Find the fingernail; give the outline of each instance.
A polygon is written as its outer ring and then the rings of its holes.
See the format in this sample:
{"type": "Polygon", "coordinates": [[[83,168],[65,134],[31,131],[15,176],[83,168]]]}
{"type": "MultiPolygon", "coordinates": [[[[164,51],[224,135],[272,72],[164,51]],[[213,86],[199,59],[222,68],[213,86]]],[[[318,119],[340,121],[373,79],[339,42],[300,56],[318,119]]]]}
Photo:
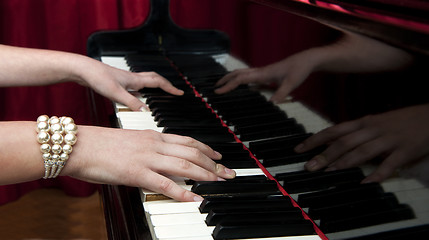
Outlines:
{"type": "Polygon", "coordinates": [[[233,177],[237,176],[236,175],[236,172],[233,170],[225,167],[225,172],[228,176],[233,177]]]}
{"type": "Polygon", "coordinates": [[[364,184],[375,182],[369,178],[365,178],[364,181],[363,179],[361,183],[364,184]]]}
{"type": "Polygon", "coordinates": [[[203,201],[204,199],[204,198],[198,195],[194,196],[193,200],[196,202],[203,201]]]}
{"type": "Polygon", "coordinates": [[[148,107],[146,106],[142,106],[140,109],[141,112],[149,112],[150,111],[148,107]]]}
{"type": "Polygon", "coordinates": [[[311,160],[305,164],[305,167],[309,170],[311,171],[316,170],[317,166],[317,164],[318,164],[316,159],[313,159],[311,160]]]}
{"type": "Polygon", "coordinates": [[[214,151],[218,158],[221,159],[222,158],[222,154],[216,151],[214,151]]]}
{"type": "Polygon", "coordinates": [[[304,144],[300,143],[302,144],[297,145],[294,150],[298,152],[302,151],[303,147],[304,149],[304,144]]]}
{"type": "Polygon", "coordinates": [[[325,170],[329,172],[330,171],[335,171],[338,169],[335,167],[329,167],[325,170]]]}

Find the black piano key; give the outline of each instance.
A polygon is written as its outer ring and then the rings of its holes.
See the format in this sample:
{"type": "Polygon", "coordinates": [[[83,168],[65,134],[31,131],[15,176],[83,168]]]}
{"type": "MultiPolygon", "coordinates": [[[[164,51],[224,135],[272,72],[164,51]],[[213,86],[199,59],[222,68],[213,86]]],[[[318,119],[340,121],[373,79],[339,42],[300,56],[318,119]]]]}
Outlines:
{"type": "Polygon", "coordinates": [[[382,196],[384,193],[383,189],[380,184],[376,183],[368,183],[366,184],[361,184],[342,186],[333,189],[325,190],[317,192],[307,193],[298,195],[298,204],[302,207],[315,207],[335,205],[347,202],[352,202],[360,200],[368,199],[372,198],[376,196],[382,196]]]}
{"type": "Polygon", "coordinates": [[[301,174],[294,174],[294,176],[290,176],[293,174],[277,174],[275,177],[282,185],[285,190],[291,194],[293,193],[306,192],[327,189],[336,186],[347,184],[359,184],[365,177],[361,169],[357,168],[350,169],[340,170],[334,171],[324,172],[310,172],[306,171],[298,172],[301,174]]]}
{"type": "Polygon", "coordinates": [[[181,108],[182,108],[203,109],[207,107],[205,105],[201,103],[191,102],[186,103],[184,102],[166,102],[156,101],[158,102],[153,102],[149,104],[147,104],[148,106],[151,110],[160,109],[165,111],[169,111],[169,109],[172,109],[177,110],[181,108]]]}
{"type": "Polygon", "coordinates": [[[269,237],[288,236],[293,236],[310,235],[314,234],[314,230],[313,225],[310,221],[304,220],[292,220],[288,221],[284,221],[280,222],[272,221],[268,221],[260,223],[221,223],[216,226],[214,231],[212,235],[214,239],[232,239],[255,238],[269,237]]]}
{"type": "MultiPolygon", "coordinates": [[[[284,156],[292,156],[300,154],[301,153],[296,153],[294,149],[295,146],[282,146],[284,147],[272,148],[268,148],[264,150],[257,151],[253,151],[258,158],[263,159],[273,159],[278,158],[284,156]]],[[[322,152],[326,149],[326,146],[322,146],[310,150],[303,153],[307,154],[314,155],[318,154],[322,152]]],[[[296,135],[292,135],[290,136],[294,136],[296,135]]]]}
{"type": "Polygon", "coordinates": [[[157,122],[157,126],[162,127],[168,126],[173,127],[177,127],[184,126],[182,127],[198,126],[205,127],[212,126],[221,125],[221,123],[219,119],[214,118],[206,119],[205,118],[198,121],[185,119],[162,119],[157,122]]]}
{"type": "Polygon", "coordinates": [[[244,150],[239,150],[241,151],[235,151],[231,152],[225,151],[220,151],[224,159],[252,159],[249,152],[244,150]]]}
{"type": "Polygon", "coordinates": [[[208,109],[203,106],[194,106],[179,108],[172,106],[173,107],[164,106],[166,107],[162,107],[151,109],[152,113],[152,116],[156,116],[157,114],[162,112],[165,113],[178,113],[181,115],[195,115],[199,116],[203,114],[212,113],[210,109],[208,109]]]}
{"type": "Polygon", "coordinates": [[[312,152],[306,152],[304,153],[296,154],[288,156],[284,156],[273,158],[265,158],[261,160],[262,164],[266,167],[270,167],[286,165],[290,164],[306,162],[313,158],[318,153],[312,152]]]}
{"type": "Polygon", "coordinates": [[[209,144],[209,146],[219,152],[236,152],[245,151],[242,143],[235,142],[231,143],[226,143],[216,142],[218,143],[213,143],[209,144]]]}
{"type": "Polygon", "coordinates": [[[183,119],[190,120],[198,121],[212,118],[213,119],[217,118],[215,114],[208,110],[207,111],[203,111],[196,113],[182,112],[178,111],[166,112],[158,111],[158,112],[154,114],[152,113],[153,116],[155,121],[159,121],[163,119],[166,120],[179,120],[183,119]]]}
{"type": "Polygon", "coordinates": [[[208,213],[212,210],[217,209],[221,209],[225,210],[236,211],[242,209],[250,209],[248,208],[258,209],[261,211],[278,210],[276,211],[284,210],[288,210],[293,207],[294,207],[291,201],[288,197],[282,195],[280,191],[276,190],[259,192],[226,194],[214,195],[206,196],[198,208],[201,213],[208,213]]]}
{"type": "MultiPolygon", "coordinates": [[[[243,118],[243,116],[253,116],[251,115],[246,115],[247,112],[251,112],[253,109],[258,108],[264,109],[267,108],[267,109],[271,107],[269,106],[272,106],[272,103],[266,102],[261,102],[263,103],[258,103],[258,105],[243,105],[238,108],[236,107],[229,106],[225,106],[222,108],[213,108],[216,109],[218,111],[219,115],[225,116],[231,113],[238,112],[236,111],[241,111],[242,115],[236,117],[239,118],[243,118]]],[[[229,117],[229,118],[225,120],[233,119],[229,117]]],[[[267,112],[266,110],[265,113],[267,112]]]]}
{"type": "Polygon", "coordinates": [[[296,126],[286,126],[277,128],[263,129],[257,131],[257,130],[249,132],[241,133],[243,132],[237,133],[240,137],[239,136],[240,140],[245,141],[250,141],[268,138],[280,136],[290,136],[306,132],[304,128],[301,124],[296,126]]]}
{"type": "Polygon", "coordinates": [[[294,118],[287,118],[281,121],[267,122],[261,122],[257,124],[252,125],[240,126],[236,126],[235,131],[239,132],[240,133],[249,133],[255,131],[259,131],[265,129],[273,129],[285,127],[293,127],[298,125],[298,124],[294,118]]]}
{"type": "Polygon", "coordinates": [[[271,149],[282,149],[293,148],[300,143],[312,135],[311,133],[303,133],[301,134],[294,135],[290,136],[280,137],[277,138],[258,141],[253,142],[249,143],[249,148],[252,152],[257,153],[264,151],[267,151],[271,149]]]}
{"type": "Polygon", "coordinates": [[[215,108],[223,108],[223,106],[233,107],[237,107],[238,108],[241,106],[249,104],[255,104],[262,103],[266,102],[266,98],[262,95],[257,95],[255,96],[251,95],[243,98],[243,97],[225,100],[211,101],[210,102],[211,105],[215,108]]]}
{"type": "Polygon", "coordinates": [[[274,105],[267,105],[263,107],[247,108],[239,108],[232,111],[226,111],[221,109],[217,109],[217,110],[219,114],[224,120],[228,121],[228,119],[241,118],[239,117],[245,116],[249,116],[266,114],[268,112],[272,112],[279,111],[278,107],[274,105]]]}
{"type": "Polygon", "coordinates": [[[240,126],[249,126],[262,123],[265,122],[272,122],[283,121],[287,119],[286,113],[285,115],[284,112],[276,112],[274,113],[268,113],[257,115],[253,115],[247,116],[245,115],[238,118],[231,118],[227,119],[227,122],[233,125],[240,126]]]}
{"type": "Polygon", "coordinates": [[[238,183],[229,181],[198,181],[192,186],[191,191],[197,194],[201,195],[210,194],[233,193],[239,193],[258,192],[275,191],[278,187],[276,182],[271,180],[265,180],[267,181],[262,181],[242,182],[238,183]]]}
{"type": "Polygon", "coordinates": [[[398,199],[396,197],[393,193],[386,193],[381,196],[377,196],[373,198],[367,199],[360,201],[356,201],[344,203],[336,205],[315,207],[308,208],[308,214],[314,219],[319,219],[323,216],[325,220],[342,218],[346,215],[358,215],[363,212],[376,212],[376,211],[392,209],[399,205],[398,199]]]}
{"type": "Polygon", "coordinates": [[[215,103],[219,102],[230,101],[239,98],[256,98],[262,95],[259,92],[246,89],[241,91],[240,90],[236,91],[233,91],[229,93],[223,94],[211,95],[207,97],[209,103],[215,103]]]}
{"type": "MultiPolygon", "coordinates": [[[[242,182],[247,181],[266,181],[268,178],[264,175],[251,175],[247,176],[238,176],[232,179],[226,179],[226,181],[242,182]]],[[[185,182],[188,185],[192,185],[197,181],[190,179],[186,179],[185,182]]]]}
{"type": "Polygon", "coordinates": [[[254,168],[258,168],[258,166],[256,162],[255,161],[247,160],[238,160],[240,161],[234,160],[236,161],[229,161],[219,162],[223,165],[228,168],[233,169],[239,169],[254,168]]]}
{"type": "Polygon", "coordinates": [[[414,214],[412,210],[408,205],[401,204],[396,207],[392,209],[373,211],[364,214],[360,213],[361,214],[346,215],[348,216],[343,218],[329,219],[324,220],[321,216],[320,225],[320,229],[325,233],[337,232],[342,231],[380,224],[415,218],[414,214]]]}
{"type": "Polygon", "coordinates": [[[188,136],[205,143],[206,142],[217,142],[221,141],[228,142],[235,141],[235,140],[234,136],[229,133],[226,129],[227,128],[220,126],[222,127],[210,128],[191,128],[193,127],[188,128],[182,127],[176,128],[170,127],[166,127],[163,129],[163,133],[177,134],[178,135],[184,136],[188,136]]]}
{"type": "Polygon", "coordinates": [[[153,97],[149,98],[146,100],[146,104],[152,107],[162,106],[171,104],[172,105],[176,105],[181,104],[186,106],[193,105],[201,105],[205,106],[205,102],[193,96],[177,97],[171,98],[160,96],[162,97],[153,97]]]}
{"type": "Polygon", "coordinates": [[[258,208],[238,209],[239,210],[233,209],[214,209],[209,212],[207,216],[205,221],[208,226],[214,226],[220,223],[256,223],[261,222],[274,221],[279,222],[287,220],[293,220],[304,219],[302,211],[298,208],[292,207],[289,209],[276,209],[263,211],[258,208]]]}
{"type": "Polygon", "coordinates": [[[332,206],[325,206],[313,207],[308,210],[308,214],[314,219],[318,219],[322,216],[335,216],[337,212],[341,214],[353,214],[353,212],[357,212],[364,208],[368,209],[370,211],[373,209],[381,209],[390,208],[399,204],[397,199],[393,193],[386,193],[381,196],[363,200],[361,201],[349,202],[332,206]]]}
{"type": "Polygon", "coordinates": [[[398,229],[393,230],[379,233],[362,236],[359,237],[349,238],[346,240],[375,240],[373,239],[382,240],[394,240],[415,239],[420,239],[424,236],[429,236],[429,224],[424,224],[426,225],[421,225],[410,227],[398,229]]]}

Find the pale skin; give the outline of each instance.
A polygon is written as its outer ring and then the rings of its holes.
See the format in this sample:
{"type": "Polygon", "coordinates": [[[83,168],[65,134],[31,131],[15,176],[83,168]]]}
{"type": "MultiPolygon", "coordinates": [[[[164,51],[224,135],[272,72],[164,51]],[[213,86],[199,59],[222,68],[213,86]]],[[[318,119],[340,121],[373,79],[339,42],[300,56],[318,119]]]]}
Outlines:
{"type": "MultiPolygon", "coordinates": [[[[68,176],[94,183],[117,184],[141,187],[160,193],[180,201],[201,201],[201,197],[180,187],[166,176],[170,175],[186,177],[197,180],[210,180],[216,181],[235,177],[235,172],[216,162],[221,159],[221,155],[206,145],[192,138],[149,131],[115,129],[80,125],[78,131],[78,140],[61,175],[68,176]]],[[[97,61],[81,55],[55,51],[20,48],[0,45],[0,87],[45,85],[68,81],[73,81],[85,86],[89,86],[99,93],[115,101],[121,102],[133,110],[137,111],[145,107],[144,103],[128,93],[127,89],[140,89],[146,87],[158,87],[172,94],[179,95],[184,93],[170,84],[166,79],[155,73],[132,73],[114,68],[97,61]]],[[[0,135],[5,137],[0,138],[0,184],[10,184],[34,180],[42,178],[44,174],[43,162],[36,137],[35,122],[19,121],[21,122],[0,122],[0,135]]]]}
{"type": "MultiPolygon", "coordinates": [[[[425,104],[370,116],[332,126],[314,135],[295,148],[296,152],[304,152],[321,145],[328,145],[326,150],[306,163],[305,168],[311,171],[319,170],[327,167],[327,171],[347,168],[360,165],[376,157],[381,157],[384,161],[362,182],[379,182],[385,180],[399,169],[429,158],[429,104],[425,104]]],[[[228,74],[217,83],[218,88],[216,92],[220,94],[230,91],[241,84],[278,82],[279,87],[270,100],[277,102],[281,102],[313,72],[320,71],[343,73],[376,72],[393,70],[405,67],[413,62],[413,56],[405,51],[363,36],[347,32],[340,41],[330,45],[310,49],[296,54],[276,63],[260,68],[241,69],[228,74]]]]}

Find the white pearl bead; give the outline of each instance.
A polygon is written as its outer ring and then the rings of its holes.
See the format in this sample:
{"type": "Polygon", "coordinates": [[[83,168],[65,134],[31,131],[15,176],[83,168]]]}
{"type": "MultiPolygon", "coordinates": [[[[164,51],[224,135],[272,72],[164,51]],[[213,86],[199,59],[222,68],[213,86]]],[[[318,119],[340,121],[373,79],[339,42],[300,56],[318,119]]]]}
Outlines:
{"type": "Polygon", "coordinates": [[[43,131],[47,131],[47,133],[50,129],[50,128],[49,124],[45,121],[37,123],[37,127],[36,131],[38,132],[43,131]]]}
{"type": "Polygon", "coordinates": [[[65,135],[64,140],[66,144],[73,145],[76,143],[77,139],[77,138],[74,134],[70,133],[69,133],[65,135]]]}
{"type": "Polygon", "coordinates": [[[60,154],[62,150],[62,149],[61,145],[57,144],[54,144],[52,147],[52,152],[55,154],[60,154]]]}
{"type": "Polygon", "coordinates": [[[40,131],[38,134],[37,139],[38,137],[38,142],[42,144],[45,143],[47,143],[49,141],[50,137],[49,133],[45,131],[40,131]]]}
{"type": "Polygon", "coordinates": [[[42,154],[42,156],[43,160],[47,161],[50,160],[51,156],[51,154],[49,153],[46,153],[42,154]]]}
{"type": "Polygon", "coordinates": [[[51,125],[50,131],[52,132],[50,133],[54,133],[56,132],[62,134],[64,131],[64,129],[62,125],[58,123],[54,123],[56,124],[51,125]]]}
{"type": "Polygon", "coordinates": [[[51,141],[55,144],[60,144],[62,143],[64,138],[63,137],[60,133],[54,133],[51,137],[51,141]]]}
{"type": "Polygon", "coordinates": [[[69,159],[69,155],[65,153],[62,153],[60,156],[61,161],[65,161],[64,162],[68,160],[69,159]]]}
{"type": "Polygon", "coordinates": [[[64,126],[75,122],[74,121],[71,117],[62,117],[61,120],[61,122],[64,126]]]}
{"type": "Polygon", "coordinates": [[[64,128],[66,133],[69,133],[76,134],[78,129],[77,125],[73,123],[70,123],[66,125],[65,126],[64,128]]]}
{"type": "Polygon", "coordinates": [[[66,143],[63,147],[63,152],[67,154],[70,154],[72,151],[73,150],[71,145],[67,144],[66,143]]]}
{"type": "Polygon", "coordinates": [[[60,119],[56,116],[52,116],[49,120],[50,125],[52,126],[53,124],[60,123],[60,119]]]}
{"type": "Polygon", "coordinates": [[[40,148],[41,152],[44,153],[49,153],[51,149],[51,146],[49,144],[45,143],[41,145],[40,148]]]}
{"type": "Polygon", "coordinates": [[[59,161],[60,159],[60,155],[56,154],[53,154],[51,157],[52,161],[59,161]]]}
{"type": "Polygon", "coordinates": [[[49,119],[50,118],[46,115],[42,115],[37,118],[37,123],[42,122],[47,122],[49,119]]]}

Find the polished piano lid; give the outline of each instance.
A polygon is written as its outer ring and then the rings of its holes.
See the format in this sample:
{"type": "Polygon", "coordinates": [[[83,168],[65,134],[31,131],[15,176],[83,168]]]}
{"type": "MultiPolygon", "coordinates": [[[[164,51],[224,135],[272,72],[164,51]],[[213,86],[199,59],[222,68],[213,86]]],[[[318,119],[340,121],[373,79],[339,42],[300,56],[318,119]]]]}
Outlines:
{"type": "Polygon", "coordinates": [[[421,53],[429,54],[429,2],[425,0],[318,0],[252,0],[253,2],[289,12],[338,28],[363,34],[386,42],[393,45],[421,53]]]}

